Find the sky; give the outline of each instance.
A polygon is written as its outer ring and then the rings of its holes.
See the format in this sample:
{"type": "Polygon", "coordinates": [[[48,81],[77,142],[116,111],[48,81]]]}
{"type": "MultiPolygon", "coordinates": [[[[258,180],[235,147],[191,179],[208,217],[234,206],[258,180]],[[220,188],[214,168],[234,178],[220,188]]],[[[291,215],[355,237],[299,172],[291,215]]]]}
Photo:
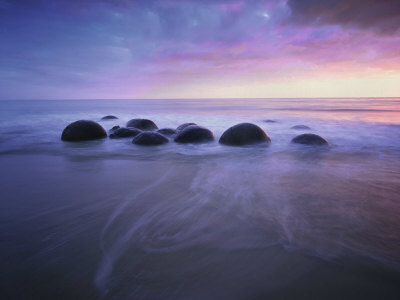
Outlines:
{"type": "Polygon", "coordinates": [[[0,0],[0,99],[113,99],[148,98],[209,98],[344,97],[400,97],[400,0],[246,0],[136,0],[0,0]]]}

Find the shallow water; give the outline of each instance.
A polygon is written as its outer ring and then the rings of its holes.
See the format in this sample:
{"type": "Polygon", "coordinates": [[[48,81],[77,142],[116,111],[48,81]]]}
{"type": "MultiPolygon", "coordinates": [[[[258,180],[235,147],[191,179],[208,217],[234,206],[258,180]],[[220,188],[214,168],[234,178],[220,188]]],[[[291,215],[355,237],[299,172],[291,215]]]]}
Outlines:
{"type": "Polygon", "coordinates": [[[93,299],[232,299],[343,298],[398,299],[400,291],[400,98],[372,99],[276,99],[172,100],[0,101],[0,191],[1,289],[5,298],[16,299],[70,298],[93,299]],[[184,122],[195,122],[212,130],[217,140],[228,127],[243,121],[259,124],[273,140],[270,146],[228,147],[213,143],[201,145],[181,145],[173,143],[151,148],[132,145],[130,139],[66,143],[59,140],[65,125],[79,119],[93,119],[108,129],[136,117],[151,118],[160,127],[175,127],[184,122]],[[292,145],[289,140],[302,132],[313,132],[325,137],[332,145],[327,149],[292,145]],[[298,123],[310,126],[312,130],[302,131],[289,129],[298,123]],[[120,120],[100,121],[101,116],[115,114],[120,120]]]}

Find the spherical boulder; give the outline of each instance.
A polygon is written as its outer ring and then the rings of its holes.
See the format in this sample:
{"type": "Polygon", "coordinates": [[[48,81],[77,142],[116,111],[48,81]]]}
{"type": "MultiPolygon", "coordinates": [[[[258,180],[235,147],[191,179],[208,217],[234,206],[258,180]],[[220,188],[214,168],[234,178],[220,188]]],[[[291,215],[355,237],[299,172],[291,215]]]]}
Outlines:
{"type": "Polygon", "coordinates": [[[134,137],[132,141],[133,144],[146,146],[161,145],[169,142],[167,138],[161,134],[156,132],[143,132],[134,137]]]}
{"type": "Polygon", "coordinates": [[[172,136],[176,134],[178,132],[174,129],[170,128],[163,128],[158,130],[157,131],[157,132],[166,136],[172,136]]]}
{"type": "Polygon", "coordinates": [[[122,127],[119,126],[117,125],[115,126],[114,126],[107,132],[112,133],[116,130],[122,127]]]}
{"type": "Polygon", "coordinates": [[[180,143],[204,143],[213,141],[215,139],[213,134],[209,129],[199,126],[195,125],[191,125],[186,127],[181,131],[180,130],[174,140],[175,142],[180,143]]]}
{"type": "Polygon", "coordinates": [[[298,130],[308,130],[312,129],[308,126],[304,125],[294,125],[296,126],[292,126],[291,129],[298,130]]]}
{"type": "Polygon", "coordinates": [[[111,138],[120,138],[133,137],[141,133],[142,133],[142,131],[136,128],[126,128],[122,127],[124,128],[119,128],[113,131],[109,136],[111,138]]]}
{"type": "Polygon", "coordinates": [[[302,144],[307,145],[329,145],[328,141],[321,137],[321,136],[314,134],[308,133],[306,134],[302,134],[292,139],[292,143],[302,144]]]}
{"type": "Polygon", "coordinates": [[[147,119],[133,119],[129,121],[128,121],[126,126],[129,127],[133,127],[142,130],[146,131],[157,130],[158,128],[156,124],[152,121],[147,119]]]}
{"type": "Polygon", "coordinates": [[[177,130],[178,132],[183,130],[187,127],[193,125],[198,125],[195,123],[185,123],[183,124],[182,124],[176,128],[176,132],[177,130]]]}
{"type": "Polygon", "coordinates": [[[233,146],[240,146],[253,144],[260,143],[270,143],[270,139],[268,135],[258,126],[254,124],[248,123],[241,123],[231,127],[224,132],[221,137],[219,141],[221,144],[233,146]]]}
{"type": "Polygon", "coordinates": [[[107,137],[107,133],[101,125],[93,121],[87,120],[79,120],[68,125],[62,132],[61,139],[65,141],[79,141],[92,140],[99,139],[107,137]]]}
{"type": "Polygon", "coordinates": [[[101,120],[114,120],[119,118],[117,117],[112,115],[108,115],[103,117],[102,116],[101,120]]]}

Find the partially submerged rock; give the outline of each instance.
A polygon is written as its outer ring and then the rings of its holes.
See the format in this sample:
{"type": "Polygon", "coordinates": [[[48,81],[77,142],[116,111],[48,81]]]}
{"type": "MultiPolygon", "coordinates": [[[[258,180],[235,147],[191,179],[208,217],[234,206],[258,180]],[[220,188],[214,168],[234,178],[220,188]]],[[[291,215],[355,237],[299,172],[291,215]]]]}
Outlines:
{"type": "Polygon", "coordinates": [[[146,131],[148,132],[143,132],[134,137],[132,141],[133,144],[141,145],[146,146],[161,145],[169,142],[167,138],[161,134],[156,132],[150,132],[146,131]]]}
{"type": "Polygon", "coordinates": [[[107,132],[112,133],[121,127],[117,125],[115,126],[114,126],[107,132]]]}
{"type": "Polygon", "coordinates": [[[179,131],[177,132],[184,130],[186,127],[194,125],[198,125],[195,123],[184,123],[177,127],[176,131],[179,131]]]}
{"type": "Polygon", "coordinates": [[[298,130],[310,130],[312,129],[308,126],[304,125],[294,125],[296,126],[292,126],[291,129],[298,130]]]}
{"type": "Polygon", "coordinates": [[[108,115],[103,117],[102,116],[101,120],[114,120],[119,118],[117,117],[112,115],[108,115]]]}
{"type": "Polygon", "coordinates": [[[307,145],[319,145],[317,146],[324,145],[329,145],[328,141],[321,137],[321,136],[314,134],[309,133],[305,134],[302,134],[292,139],[292,143],[302,144],[307,145]]]}
{"type": "Polygon", "coordinates": [[[152,121],[147,119],[133,119],[129,121],[128,121],[126,126],[129,127],[133,127],[142,130],[146,131],[157,130],[158,128],[156,124],[152,121]]]}
{"type": "Polygon", "coordinates": [[[270,139],[268,135],[258,126],[254,124],[248,123],[241,123],[231,127],[224,132],[219,141],[221,144],[233,146],[240,146],[259,143],[270,143],[270,139]]]}
{"type": "Polygon", "coordinates": [[[200,126],[194,125],[189,125],[191,126],[186,126],[183,130],[178,132],[178,134],[175,138],[174,141],[178,143],[204,143],[213,141],[215,139],[213,133],[208,129],[200,126]]]}
{"type": "Polygon", "coordinates": [[[107,134],[104,128],[99,124],[93,121],[87,120],[80,120],[70,124],[63,130],[62,134],[61,139],[65,141],[79,141],[92,140],[99,139],[107,137],[107,134]]]}
{"type": "Polygon", "coordinates": [[[166,136],[172,136],[177,134],[177,131],[175,129],[169,128],[163,128],[158,130],[157,131],[157,132],[166,136]]]}
{"type": "Polygon", "coordinates": [[[111,138],[120,138],[133,137],[141,133],[142,133],[142,131],[136,128],[126,128],[122,127],[124,128],[119,128],[113,131],[109,136],[111,138]]]}
{"type": "Polygon", "coordinates": [[[275,120],[269,119],[264,120],[265,123],[277,123],[277,121],[275,120]]]}

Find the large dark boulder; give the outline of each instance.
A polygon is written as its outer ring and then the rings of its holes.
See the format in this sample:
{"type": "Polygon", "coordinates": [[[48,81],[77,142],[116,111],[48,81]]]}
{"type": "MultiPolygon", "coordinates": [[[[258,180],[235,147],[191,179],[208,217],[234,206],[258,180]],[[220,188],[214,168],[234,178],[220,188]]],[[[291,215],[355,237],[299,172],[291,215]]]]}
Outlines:
{"type": "Polygon", "coordinates": [[[158,128],[156,124],[152,121],[147,119],[133,119],[129,121],[128,120],[127,127],[133,127],[142,130],[146,131],[157,130],[158,128]]]}
{"type": "Polygon", "coordinates": [[[184,130],[186,127],[194,125],[198,125],[195,123],[186,123],[182,124],[176,128],[177,133],[178,132],[184,130]]]}
{"type": "Polygon", "coordinates": [[[219,141],[221,144],[233,146],[239,146],[260,143],[270,143],[270,139],[268,135],[258,126],[250,123],[241,123],[231,127],[224,132],[219,141]]]}
{"type": "Polygon", "coordinates": [[[133,144],[148,146],[165,144],[169,142],[167,138],[161,134],[156,132],[143,132],[134,137],[132,141],[133,144]]]}
{"type": "Polygon", "coordinates": [[[92,140],[99,139],[107,137],[107,134],[103,127],[97,123],[93,121],[87,120],[80,120],[70,124],[63,130],[62,134],[61,139],[65,141],[79,141],[92,140]]]}
{"type": "Polygon", "coordinates": [[[175,142],[180,143],[201,143],[210,142],[214,140],[215,139],[213,134],[209,129],[199,126],[195,125],[191,125],[184,128],[181,132],[180,130],[174,140],[175,142]]]}
{"type": "Polygon", "coordinates": [[[329,145],[328,141],[321,137],[321,136],[314,134],[308,133],[306,134],[302,134],[292,139],[292,143],[302,144],[307,145],[329,145]]]}
{"type": "Polygon", "coordinates": [[[172,136],[177,134],[177,131],[175,129],[169,128],[163,128],[158,130],[157,131],[157,132],[166,136],[172,136]]]}
{"type": "Polygon", "coordinates": [[[298,130],[311,130],[311,128],[305,125],[294,125],[296,126],[292,126],[291,129],[298,130]]]}
{"type": "Polygon", "coordinates": [[[141,133],[142,133],[142,131],[136,128],[126,128],[122,127],[124,128],[119,128],[114,130],[109,136],[111,138],[120,138],[133,137],[141,133]]]}
{"type": "Polygon", "coordinates": [[[112,120],[119,119],[115,116],[111,115],[108,115],[103,117],[102,116],[101,120],[112,120]]]}

